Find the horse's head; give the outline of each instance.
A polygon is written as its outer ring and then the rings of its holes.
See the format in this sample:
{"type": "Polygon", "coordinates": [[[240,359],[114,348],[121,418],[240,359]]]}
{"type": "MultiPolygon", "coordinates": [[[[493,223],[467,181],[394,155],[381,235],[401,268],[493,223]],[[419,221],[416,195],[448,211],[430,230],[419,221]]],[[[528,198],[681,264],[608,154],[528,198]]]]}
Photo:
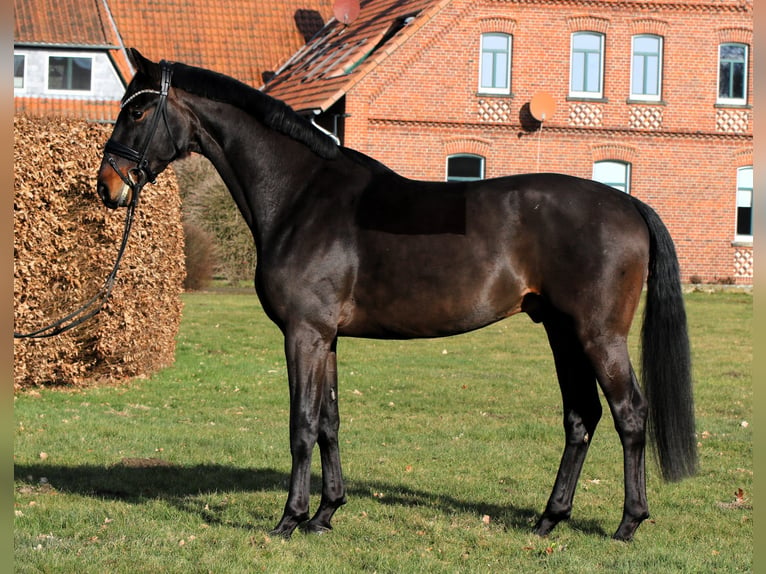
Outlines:
{"type": "Polygon", "coordinates": [[[125,206],[136,200],[141,189],[146,183],[151,182],[174,160],[186,154],[189,140],[188,133],[189,121],[185,120],[171,87],[173,65],[163,61],[159,64],[147,60],[136,50],[132,48],[131,53],[137,72],[127,88],[112,134],[106,145],[98,176],[97,191],[106,206],[113,208],[125,206]]]}

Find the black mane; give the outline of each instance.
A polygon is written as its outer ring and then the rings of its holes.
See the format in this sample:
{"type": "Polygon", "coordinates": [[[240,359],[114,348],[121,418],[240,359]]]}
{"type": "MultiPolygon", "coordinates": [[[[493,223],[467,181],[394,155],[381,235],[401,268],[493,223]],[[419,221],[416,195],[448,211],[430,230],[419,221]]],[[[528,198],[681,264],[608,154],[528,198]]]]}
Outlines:
{"type": "MultiPolygon", "coordinates": [[[[321,132],[314,125],[283,102],[265,94],[238,80],[216,72],[180,63],[172,63],[173,74],[171,84],[176,87],[195,95],[219,102],[230,104],[250,114],[265,125],[306,145],[316,153],[326,159],[334,159],[338,153],[338,146],[328,135],[321,132]]],[[[159,80],[159,65],[155,71],[159,80]]]]}

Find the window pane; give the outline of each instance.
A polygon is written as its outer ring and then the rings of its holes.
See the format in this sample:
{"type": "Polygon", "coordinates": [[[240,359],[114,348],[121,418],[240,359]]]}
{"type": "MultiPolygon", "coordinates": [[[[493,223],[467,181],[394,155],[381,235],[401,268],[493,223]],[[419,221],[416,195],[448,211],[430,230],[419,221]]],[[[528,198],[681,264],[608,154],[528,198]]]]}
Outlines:
{"type": "Polygon", "coordinates": [[[592,179],[610,186],[625,192],[629,192],[629,184],[628,180],[629,174],[629,164],[621,162],[610,161],[594,162],[592,179]]]}
{"type": "Polygon", "coordinates": [[[600,50],[600,36],[595,34],[587,33],[577,33],[574,37],[574,42],[573,46],[575,49],[582,50],[596,51],[600,50]]]}
{"type": "Polygon", "coordinates": [[[90,90],[91,84],[91,74],[92,60],[89,58],[72,58],[72,74],[71,89],[78,90],[90,90]]]}
{"type": "Polygon", "coordinates": [[[634,56],[633,61],[633,72],[631,92],[634,94],[644,94],[644,89],[645,67],[644,65],[645,59],[641,56],[634,56]]]}
{"type": "Polygon", "coordinates": [[[720,54],[721,60],[740,61],[744,61],[745,57],[745,46],[741,45],[731,44],[723,44],[720,48],[720,54]]]}
{"type": "Polygon", "coordinates": [[[52,57],[49,60],[48,88],[53,90],[60,89],[66,89],[66,58],[52,57]]]}
{"type": "Polygon", "coordinates": [[[659,54],[659,38],[648,36],[637,36],[634,40],[634,51],[638,53],[653,54],[659,54]]]}
{"type": "Polygon", "coordinates": [[[477,180],[483,178],[483,158],[479,156],[462,155],[458,156],[452,156],[448,158],[447,175],[447,180],[464,181],[477,180]]]}
{"type": "Polygon", "coordinates": [[[507,53],[497,53],[495,60],[494,87],[499,88],[507,88],[507,53]]]}
{"type": "Polygon", "coordinates": [[[25,56],[21,55],[14,55],[14,88],[24,88],[24,76],[25,60],[25,56]]]}
{"type": "Polygon", "coordinates": [[[752,222],[752,207],[737,207],[737,226],[736,231],[737,235],[753,235],[752,222]]]}
{"type": "Polygon", "coordinates": [[[593,54],[589,53],[586,60],[587,70],[586,85],[584,91],[591,92],[600,92],[600,54],[593,54]]]}
{"type": "Polygon", "coordinates": [[[482,37],[482,49],[485,50],[508,51],[508,38],[506,35],[492,34],[484,34],[482,37]]]}
{"type": "Polygon", "coordinates": [[[574,53],[572,59],[571,87],[572,91],[580,92],[584,91],[584,81],[585,59],[585,55],[582,53],[574,53]]]}
{"type": "Polygon", "coordinates": [[[55,90],[90,90],[91,84],[91,78],[92,58],[49,57],[48,89],[55,90]]]}
{"type": "Polygon", "coordinates": [[[737,172],[737,191],[736,198],[737,210],[736,231],[737,235],[753,235],[753,225],[752,221],[753,213],[753,170],[751,166],[744,168],[740,168],[737,172]]]}
{"type": "Polygon", "coordinates": [[[659,88],[658,84],[659,74],[659,58],[655,56],[647,56],[645,64],[646,67],[645,72],[645,88],[643,93],[647,95],[659,95],[659,88]]]}
{"type": "Polygon", "coordinates": [[[735,63],[732,65],[731,76],[731,97],[736,98],[744,98],[744,63],[735,63]]]}

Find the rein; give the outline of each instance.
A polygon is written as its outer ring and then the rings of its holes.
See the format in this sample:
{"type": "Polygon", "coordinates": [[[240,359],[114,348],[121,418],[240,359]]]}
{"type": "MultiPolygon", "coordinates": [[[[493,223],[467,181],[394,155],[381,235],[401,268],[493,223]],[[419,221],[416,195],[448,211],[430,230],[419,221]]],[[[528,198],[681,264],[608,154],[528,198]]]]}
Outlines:
{"type": "Polygon", "coordinates": [[[148,148],[157,130],[161,116],[170,135],[170,131],[166,111],[166,103],[172,75],[171,65],[163,60],[161,64],[162,74],[160,91],[152,90],[142,90],[132,95],[122,103],[121,109],[140,94],[149,93],[159,94],[159,100],[150,128],[139,152],[130,147],[110,139],[106,143],[104,153],[109,164],[117,173],[125,184],[118,200],[118,206],[124,206],[128,188],[133,191],[133,197],[127,207],[125,225],[119,250],[113,267],[99,291],[79,308],[66,316],[44,327],[28,333],[14,332],[14,339],[49,338],[74,328],[97,314],[101,311],[112,292],[121,261],[126,249],[140,192],[145,184],[156,180],[156,174],[151,171],[147,154],[148,148]],[[136,163],[136,167],[128,170],[127,174],[120,170],[112,154],[136,163]]]}

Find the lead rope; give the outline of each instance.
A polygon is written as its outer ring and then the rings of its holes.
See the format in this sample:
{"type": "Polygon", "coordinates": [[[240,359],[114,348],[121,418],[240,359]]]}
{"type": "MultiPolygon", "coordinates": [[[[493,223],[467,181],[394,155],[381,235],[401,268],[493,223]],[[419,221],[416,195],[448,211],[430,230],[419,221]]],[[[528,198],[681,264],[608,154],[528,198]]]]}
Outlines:
{"type": "Polygon", "coordinates": [[[133,199],[127,208],[125,226],[120,247],[113,267],[99,291],[78,309],[62,318],[44,327],[28,333],[21,333],[14,331],[14,339],[31,339],[48,338],[72,329],[99,313],[103,308],[112,291],[120,264],[126,248],[137,202],[138,194],[134,193],[133,199]]]}

